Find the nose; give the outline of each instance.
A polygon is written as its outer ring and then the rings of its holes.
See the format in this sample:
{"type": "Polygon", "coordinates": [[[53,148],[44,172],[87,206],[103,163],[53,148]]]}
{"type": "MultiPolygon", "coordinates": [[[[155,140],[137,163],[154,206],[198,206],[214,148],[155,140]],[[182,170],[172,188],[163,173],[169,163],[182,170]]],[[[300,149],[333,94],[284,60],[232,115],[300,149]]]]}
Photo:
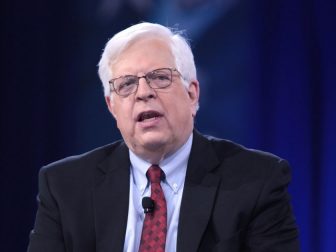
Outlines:
{"type": "Polygon", "coordinates": [[[139,76],[139,82],[136,94],[136,99],[139,100],[147,100],[156,97],[156,93],[154,89],[150,87],[150,86],[145,76],[141,76],[140,78],[139,76]]]}

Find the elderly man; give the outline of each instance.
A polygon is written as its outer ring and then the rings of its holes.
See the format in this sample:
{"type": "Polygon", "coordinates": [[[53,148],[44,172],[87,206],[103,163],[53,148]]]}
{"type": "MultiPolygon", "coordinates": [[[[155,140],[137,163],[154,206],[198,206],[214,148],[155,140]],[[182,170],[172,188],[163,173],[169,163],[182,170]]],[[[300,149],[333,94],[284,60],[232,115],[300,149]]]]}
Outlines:
{"type": "Polygon", "coordinates": [[[107,44],[99,64],[99,74],[103,84],[107,106],[113,116],[122,135],[122,140],[81,155],[67,158],[44,167],[40,172],[39,183],[39,203],[35,226],[31,234],[28,251],[33,252],[122,252],[153,251],[157,252],[236,251],[298,251],[297,229],[290,206],[287,186],[290,180],[289,168],[286,161],[270,154],[245,148],[229,141],[203,136],[194,129],[194,118],[198,109],[199,89],[193,55],[187,42],[182,36],[161,25],[148,23],[142,23],[130,27],[116,34],[107,44]]]}

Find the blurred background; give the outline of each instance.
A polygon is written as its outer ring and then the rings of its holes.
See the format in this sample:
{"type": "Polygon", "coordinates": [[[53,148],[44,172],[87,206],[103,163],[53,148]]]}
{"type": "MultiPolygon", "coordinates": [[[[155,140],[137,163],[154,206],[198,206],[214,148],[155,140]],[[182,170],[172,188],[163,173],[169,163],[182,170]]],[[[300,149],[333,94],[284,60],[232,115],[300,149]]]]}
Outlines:
{"type": "Polygon", "coordinates": [[[289,189],[292,197],[292,203],[299,227],[302,252],[331,252],[336,250],[336,54],[336,2],[332,0],[170,0],[52,0],[44,1],[2,0],[1,5],[1,47],[0,130],[1,202],[0,206],[1,220],[1,251],[26,251],[29,233],[33,226],[36,211],[37,175],[41,166],[67,156],[81,153],[116,140],[120,137],[114,122],[105,105],[102,88],[97,73],[97,64],[105,44],[117,31],[142,21],[154,22],[184,30],[190,41],[195,57],[201,89],[200,109],[196,121],[196,128],[201,132],[232,140],[251,148],[266,150],[287,159],[291,163],[293,179],[289,189]]]}

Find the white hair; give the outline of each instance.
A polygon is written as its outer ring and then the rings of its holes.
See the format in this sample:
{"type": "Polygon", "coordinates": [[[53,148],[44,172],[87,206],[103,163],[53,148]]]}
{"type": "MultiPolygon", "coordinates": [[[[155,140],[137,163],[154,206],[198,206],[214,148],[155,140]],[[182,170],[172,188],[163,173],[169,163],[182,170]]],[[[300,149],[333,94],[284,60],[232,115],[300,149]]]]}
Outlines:
{"type": "Polygon", "coordinates": [[[107,42],[98,65],[98,73],[103,85],[105,97],[110,96],[110,87],[109,82],[113,77],[112,66],[117,60],[119,55],[132,43],[141,38],[151,36],[155,36],[155,38],[160,38],[167,42],[170,47],[175,60],[176,68],[181,74],[184,80],[183,85],[187,88],[192,80],[197,80],[196,69],[193,54],[186,38],[182,36],[182,32],[177,30],[166,27],[159,24],[144,22],[132,26],[116,34],[107,42]]]}

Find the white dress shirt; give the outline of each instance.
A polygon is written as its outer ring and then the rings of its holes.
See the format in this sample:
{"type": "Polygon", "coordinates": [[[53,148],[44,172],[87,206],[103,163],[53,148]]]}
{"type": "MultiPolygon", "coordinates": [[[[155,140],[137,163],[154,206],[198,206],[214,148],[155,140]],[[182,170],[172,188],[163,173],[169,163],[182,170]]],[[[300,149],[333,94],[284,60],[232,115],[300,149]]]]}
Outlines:
{"type": "MultiPolygon", "coordinates": [[[[176,250],[178,223],[181,203],[188,160],[189,158],[192,142],[192,133],[186,143],[172,155],[162,161],[159,165],[166,175],[166,179],[160,183],[166,199],[167,207],[167,223],[166,252],[175,252],[176,250]]],[[[146,173],[151,164],[143,160],[137,156],[131,151],[129,151],[131,164],[130,171],[130,185],[129,204],[127,226],[124,247],[124,252],[138,252],[140,242],[143,223],[145,216],[142,204],[142,198],[146,196],[150,196],[150,184],[146,176],[146,173]]]]}

